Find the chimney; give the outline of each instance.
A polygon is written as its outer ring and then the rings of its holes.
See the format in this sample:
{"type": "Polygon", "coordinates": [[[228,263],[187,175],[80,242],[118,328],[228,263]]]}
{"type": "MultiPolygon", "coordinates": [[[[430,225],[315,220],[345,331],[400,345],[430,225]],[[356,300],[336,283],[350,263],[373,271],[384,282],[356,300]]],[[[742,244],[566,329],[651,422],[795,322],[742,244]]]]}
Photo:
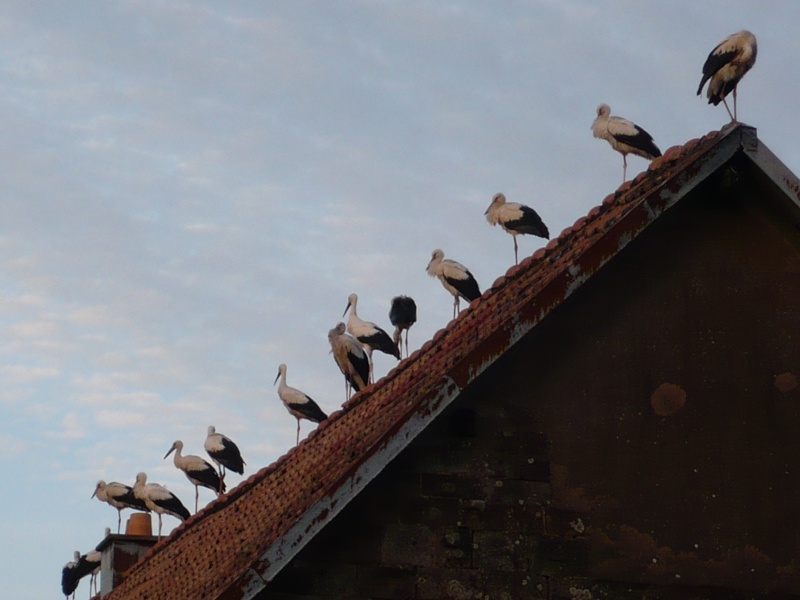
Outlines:
{"type": "Polygon", "coordinates": [[[118,585],[122,582],[128,570],[136,564],[153,545],[158,541],[157,537],[152,535],[151,517],[149,513],[134,513],[127,522],[125,534],[110,534],[95,548],[102,553],[101,566],[101,575],[100,598],[104,598],[118,585]]]}

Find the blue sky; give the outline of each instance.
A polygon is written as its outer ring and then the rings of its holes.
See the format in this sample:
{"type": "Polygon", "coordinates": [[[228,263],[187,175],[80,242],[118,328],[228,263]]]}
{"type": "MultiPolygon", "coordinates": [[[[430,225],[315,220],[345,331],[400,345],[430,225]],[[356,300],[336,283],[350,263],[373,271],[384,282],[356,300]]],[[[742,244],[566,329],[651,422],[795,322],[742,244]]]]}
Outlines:
{"type": "MultiPolygon", "coordinates": [[[[102,539],[105,526],[116,528],[116,510],[89,498],[98,479],[132,482],[138,470],[168,487],[193,509],[193,488],[163,455],[175,439],[184,440],[186,453],[199,454],[210,423],[240,444],[250,474],[280,458],[295,442],[295,422],[280,403],[273,382],[280,362],[288,364],[288,383],[307,392],[329,413],[344,402],[343,380],[329,353],[326,334],[342,317],[350,292],[359,294],[359,315],[388,329],[389,299],[402,292],[416,298],[420,317],[409,336],[413,351],[451,319],[452,298],[424,271],[434,247],[468,266],[484,290],[513,264],[512,238],[486,222],[483,214],[496,191],[536,209],[555,237],[621,183],[621,157],[589,132],[599,102],[648,129],[662,150],[724,126],[728,114],[695,95],[703,62],[714,45],[729,33],[747,27],[759,37],[759,61],[740,86],[739,117],[796,173],[800,172],[798,38],[800,4],[785,2],[659,2],[519,1],[407,2],[389,1],[165,2],[124,0],[78,3],[6,2],[0,8],[0,210],[0,377],[2,500],[0,531],[4,532],[3,590],[17,600],[59,596],[60,569],[76,549],[86,552],[102,539]]],[[[520,238],[521,258],[544,244],[540,238],[520,238]]],[[[395,360],[376,353],[376,375],[388,373],[395,360]]],[[[629,176],[647,167],[646,160],[630,157],[629,176]]],[[[165,531],[178,522],[165,516],[165,531]]]]}

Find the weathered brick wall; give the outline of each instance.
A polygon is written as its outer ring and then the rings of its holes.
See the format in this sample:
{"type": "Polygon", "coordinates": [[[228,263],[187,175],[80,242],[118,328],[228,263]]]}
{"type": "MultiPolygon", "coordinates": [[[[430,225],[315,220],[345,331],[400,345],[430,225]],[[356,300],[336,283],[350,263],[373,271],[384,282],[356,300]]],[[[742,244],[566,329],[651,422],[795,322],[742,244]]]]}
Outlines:
{"type": "MultiPolygon", "coordinates": [[[[547,598],[547,579],[531,575],[539,540],[545,526],[545,506],[549,503],[551,492],[546,438],[538,433],[492,431],[494,419],[502,419],[502,411],[486,402],[478,410],[458,404],[426,431],[326,528],[270,587],[268,597],[410,598],[486,598],[490,589],[492,598],[547,598]]],[[[564,560],[573,552],[564,546],[560,551],[564,560]]]]}

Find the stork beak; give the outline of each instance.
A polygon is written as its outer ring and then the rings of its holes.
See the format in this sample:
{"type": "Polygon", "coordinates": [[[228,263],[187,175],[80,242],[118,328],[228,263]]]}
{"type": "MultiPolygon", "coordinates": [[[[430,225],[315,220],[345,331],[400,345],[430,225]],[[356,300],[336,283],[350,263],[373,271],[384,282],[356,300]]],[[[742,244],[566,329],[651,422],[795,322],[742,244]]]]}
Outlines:
{"type": "Polygon", "coordinates": [[[349,309],[351,305],[349,302],[348,303],[344,312],[342,316],[343,318],[349,309]]]}
{"type": "Polygon", "coordinates": [[[279,370],[277,375],[273,383],[273,385],[275,385],[280,377],[280,370],[279,370]]]}
{"type": "Polygon", "coordinates": [[[96,488],[90,498],[94,498],[95,497],[97,492],[97,488],[96,488]]]}
{"type": "Polygon", "coordinates": [[[176,448],[174,444],[173,444],[169,451],[165,454],[164,459],[166,459],[175,449],[176,448]]]}

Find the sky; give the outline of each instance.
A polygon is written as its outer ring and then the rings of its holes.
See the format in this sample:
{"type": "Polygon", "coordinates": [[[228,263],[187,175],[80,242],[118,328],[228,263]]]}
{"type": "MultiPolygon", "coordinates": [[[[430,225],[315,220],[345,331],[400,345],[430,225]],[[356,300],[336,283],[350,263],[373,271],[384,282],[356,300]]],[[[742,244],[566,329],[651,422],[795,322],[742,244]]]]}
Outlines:
{"type": "MultiPolygon", "coordinates": [[[[695,95],[706,55],[724,36],[746,27],[759,37],[758,63],[740,84],[738,115],[793,172],[800,173],[798,2],[518,0],[408,1],[145,1],[60,3],[8,0],[0,6],[0,458],[6,482],[0,489],[3,568],[0,583],[7,597],[26,600],[60,596],[60,570],[75,550],[90,551],[116,523],[116,510],[90,497],[99,479],[133,484],[137,471],[168,487],[193,511],[194,488],[163,454],[180,438],[187,454],[200,454],[209,424],[239,444],[250,475],[284,455],[295,443],[296,422],[280,403],[274,381],[280,363],[288,364],[287,382],[309,394],[329,414],[345,401],[344,381],[330,354],[326,333],[341,320],[350,292],[359,294],[358,315],[391,331],[388,314],[391,297],[404,293],[416,299],[419,315],[409,337],[412,353],[452,319],[452,298],[425,270],[434,248],[468,266],[484,291],[514,263],[512,237],[487,223],[483,214],[496,191],[537,210],[555,237],[617,188],[622,178],[622,157],[589,131],[599,102],[647,129],[662,150],[719,129],[729,121],[726,111],[695,95]]],[[[383,377],[396,363],[395,358],[375,353],[375,373],[383,377]]],[[[547,243],[543,239],[520,237],[521,259],[547,243]]],[[[647,167],[645,159],[629,156],[629,178],[647,167]]],[[[211,491],[201,490],[201,506],[213,499],[211,491]]],[[[165,532],[179,523],[165,516],[165,532]]],[[[230,473],[230,488],[243,479],[230,473]]],[[[88,579],[77,590],[88,595],[88,579]]]]}

